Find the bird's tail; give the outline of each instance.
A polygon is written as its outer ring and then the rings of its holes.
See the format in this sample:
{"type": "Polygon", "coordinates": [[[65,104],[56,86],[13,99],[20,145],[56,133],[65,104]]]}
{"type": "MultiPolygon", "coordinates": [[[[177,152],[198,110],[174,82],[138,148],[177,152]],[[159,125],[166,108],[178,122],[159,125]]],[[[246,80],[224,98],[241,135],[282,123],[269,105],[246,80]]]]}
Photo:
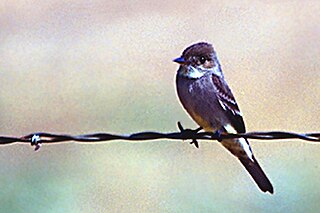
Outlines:
{"type": "Polygon", "coordinates": [[[252,159],[240,157],[239,159],[242,164],[246,169],[258,186],[263,192],[271,192],[269,193],[273,194],[273,187],[270,181],[260,166],[257,160],[252,156],[253,157],[253,161],[250,160],[252,159]]]}
{"type": "Polygon", "coordinates": [[[264,192],[268,192],[273,193],[273,187],[271,183],[266,175],[263,171],[258,162],[255,158],[250,147],[248,140],[243,138],[238,138],[240,139],[230,139],[224,140],[222,141],[222,145],[230,151],[233,155],[237,157],[248,172],[261,190],[264,192]]]}

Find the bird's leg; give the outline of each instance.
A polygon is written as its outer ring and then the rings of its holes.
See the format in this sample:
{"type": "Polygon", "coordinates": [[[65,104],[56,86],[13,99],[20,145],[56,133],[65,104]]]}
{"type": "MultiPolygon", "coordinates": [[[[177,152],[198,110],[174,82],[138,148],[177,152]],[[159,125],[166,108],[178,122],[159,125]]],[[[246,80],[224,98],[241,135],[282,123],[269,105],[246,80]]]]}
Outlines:
{"type": "Polygon", "coordinates": [[[213,137],[217,138],[217,141],[220,142],[222,141],[222,137],[221,136],[222,134],[225,130],[222,128],[218,129],[218,130],[214,132],[213,137]]]}
{"type": "MultiPolygon", "coordinates": [[[[198,128],[193,130],[191,129],[184,129],[184,128],[180,122],[178,122],[178,127],[183,136],[183,137],[190,138],[191,138],[201,130],[203,129],[202,127],[198,127],[198,128]]],[[[199,145],[197,140],[193,138],[191,142],[190,143],[190,144],[194,144],[196,148],[199,148],[199,145]]]]}

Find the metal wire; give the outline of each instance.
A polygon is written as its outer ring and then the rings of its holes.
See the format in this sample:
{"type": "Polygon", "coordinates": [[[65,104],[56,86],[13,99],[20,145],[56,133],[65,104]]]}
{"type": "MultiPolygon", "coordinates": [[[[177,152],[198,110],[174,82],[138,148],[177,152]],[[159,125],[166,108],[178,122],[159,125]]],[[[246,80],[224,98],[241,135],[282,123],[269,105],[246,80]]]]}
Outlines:
{"type": "Polygon", "coordinates": [[[72,141],[89,143],[90,142],[104,142],[116,140],[135,141],[141,141],[162,139],[183,140],[193,140],[189,143],[195,145],[198,149],[199,145],[197,140],[216,140],[220,141],[227,138],[242,138],[266,140],[293,139],[299,139],[308,141],[313,142],[320,142],[320,133],[303,133],[299,134],[297,133],[277,131],[263,132],[251,132],[235,134],[220,134],[209,132],[199,132],[201,128],[195,130],[189,129],[184,129],[179,121],[178,123],[179,132],[168,133],[152,132],[142,132],[125,135],[114,134],[106,133],[99,133],[80,135],[75,135],[57,134],[41,132],[29,134],[21,137],[0,136],[0,145],[3,145],[17,143],[27,143],[35,146],[35,150],[38,150],[42,144],[47,143],[45,144],[58,143],[72,141]]]}

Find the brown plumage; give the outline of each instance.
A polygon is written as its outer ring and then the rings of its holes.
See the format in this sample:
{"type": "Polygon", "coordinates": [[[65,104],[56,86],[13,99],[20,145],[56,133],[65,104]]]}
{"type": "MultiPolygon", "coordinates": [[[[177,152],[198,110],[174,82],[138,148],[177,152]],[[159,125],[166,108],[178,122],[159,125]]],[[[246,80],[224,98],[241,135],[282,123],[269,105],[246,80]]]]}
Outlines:
{"type": "MultiPolygon", "coordinates": [[[[174,60],[176,62],[180,64],[177,74],[176,80],[178,96],[183,106],[192,118],[206,131],[220,131],[230,133],[243,133],[246,131],[244,122],[241,113],[234,97],[224,78],[217,56],[212,45],[204,42],[201,42],[190,46],[183,51],[182,56],[174,60]]],[[[261,190],[265,192],[273,193],[273,188],[271,183],[263,171],[253,154],[250,146],[247,140],[243,138],[237,139],[226,139],[221,141],[222,145],[230,151],[234,156],[238,158],[261,190]]]]}

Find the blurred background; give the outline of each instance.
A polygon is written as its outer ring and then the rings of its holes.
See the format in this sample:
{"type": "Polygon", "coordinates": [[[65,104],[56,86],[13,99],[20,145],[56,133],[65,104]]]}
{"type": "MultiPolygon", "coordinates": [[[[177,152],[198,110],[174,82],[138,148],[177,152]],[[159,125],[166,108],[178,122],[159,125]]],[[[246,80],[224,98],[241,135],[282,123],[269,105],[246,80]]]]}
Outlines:
{"type": "MultiPolygon", "coordinates": [[[[130,133],[148,130],[166,132],[177,131],[176,121],[181,121],[185,127],[196,128],[195,124],[184,111],[177,98],[175,88],[175,74],[178,66],[171,61],[180,55],[184,48],[197,41],[207,41],[214,44],[226,78],[243,112],[248,131],[265,131],[272,130],[302,132],[319,132],[320,58],[320,1],[314,1],[201,1],[190,2],[170,1],[152,1],[52,0],[48,1],[20,0],[13,1],[1,0],[0,5],[0,135],[20,136],[39,131],[56,133],[79,134],[99,132],[130,133]]],[[[34,152],[32,147],[21,144],[0,147],[0,212],[217,212],[314,212],[320,209],[320,145],[297,140],[275,141],[265,141],[251,140],[252,147],[258,160],[275,187],[275,195],[262,193],[239,163],[217,142],[201,141],[199,149],[180,141],[158,140],[159,141],[130,143],[123,141],[109,143],[85,144],[66,143],[43,146],[40,151],[34,152]]]]}

